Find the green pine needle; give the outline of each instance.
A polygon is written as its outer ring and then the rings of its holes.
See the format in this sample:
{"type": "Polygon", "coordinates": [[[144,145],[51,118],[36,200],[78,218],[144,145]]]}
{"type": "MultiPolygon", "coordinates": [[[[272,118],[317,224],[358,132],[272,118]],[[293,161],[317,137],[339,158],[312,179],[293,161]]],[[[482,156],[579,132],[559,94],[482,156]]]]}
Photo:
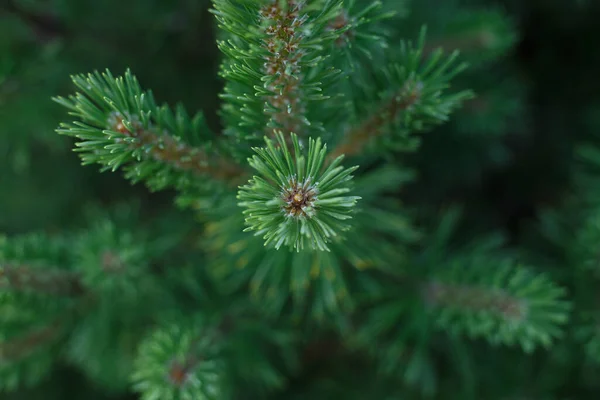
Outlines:
{"type": "Polygon", "coordinates": [[[299,251],[307,246],[313,249],[329,251],[327,244],[342,231],[346,231],[350,227],[345,221],[351,218],[354,206],[360,197],[346,195],[350,190],[348,183],[352,178],[351,174],[359,167],[344,168],[340,166],[343,156],[338,157],[323,171],[327,148],[319,139],[309,139],[308,152],[304,156],[304,150],[295,134],[290,135],[294,152],[292,156],[282,132],[277,132],[277,143],[265,137],[266,148],[255,148],[256,155],[249,160],[250,165],[259,172],[260,176],[254,176],[247,185],[241,187],[238,195],[239,205],[245,208],[247,231],[254,231],[265,239],[265,245],[272,245],[278,250],[283,244],[299,251]]]}

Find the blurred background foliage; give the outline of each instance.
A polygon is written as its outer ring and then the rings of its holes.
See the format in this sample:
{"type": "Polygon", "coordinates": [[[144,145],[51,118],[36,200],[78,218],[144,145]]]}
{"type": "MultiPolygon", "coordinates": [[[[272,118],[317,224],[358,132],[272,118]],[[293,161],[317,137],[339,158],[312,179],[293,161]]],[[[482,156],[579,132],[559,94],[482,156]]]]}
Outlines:
{"type": "MultiPolygon", "coordinates": [[[[600,50],[596,47],[600,32],[600,2],[589,0],[415,0],[408,3],[408,16],[392,33],[391,45],[403,38],[414,38],[422,24],[428,24],[430,45],[460,49],[472,68],[460,78],[459,85],[473,89],[478,95],[447,124],[424,136],[422,150],[401,160],[416,168],[420,178],[403,191],[407,204],[418,204],[425,220],[437,218],[434,210],[452,203],[466,204],[467,229],[509,231],[511,241],[518,244],[541,210],[561,204],[571,184],[575,145],[584,140],[592,142],[600,129],[600,50]]],[[[85,224],[85,214],[90,207],[105,206],[135,199],[146,213],[157,214],[171,206],[171,193],[150,194],[142,185],[132,186],[118,174],[100,174],[96,168],[81,168],[70,141],[52,131],[66,115],[50,98],[72,92],[69,75],[108,68],[119,75],[129,66],[144,86],[152,89],[158,101],[181,102],[191,111],[203,109],[211,126],[218,131],[218,96],[222,83],[217,76],[219,54],[215,44],[214,23],[207,0],[0,0],[0,232],[9,234],[36,231],[59,232],[85,224]]],[[[0,398],[13,399],[81,398],[92,399],[112,398],[66,366],[39,389],[0,398]]],[[[571,395],[569,387],[586,378],[578,369],[564,371],[564,393],[571,395]]],[[[389,0],[386,7],[396,9],[395,1],[389,0]]],[[[590,393],[582,393],[573,398],[589,398],[590,393]]],[[[490,352],[490,358],[501,356],[490,352]]]]}

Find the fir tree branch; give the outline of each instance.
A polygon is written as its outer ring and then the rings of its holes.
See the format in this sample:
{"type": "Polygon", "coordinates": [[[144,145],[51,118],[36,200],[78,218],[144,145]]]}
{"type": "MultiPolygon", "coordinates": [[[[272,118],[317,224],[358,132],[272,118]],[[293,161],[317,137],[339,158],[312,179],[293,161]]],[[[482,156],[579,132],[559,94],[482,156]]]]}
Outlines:
{"type": "Polygon", "coordinates": [[[64,271],[53,268],[47,268],[33,267],[27,264],[9,263],[3,263],[0,267],[0,289],[21,292],[32,292],[40,294],[74,297],[84,294],[85,290],[77,274],[68,271],[64,271]]]}

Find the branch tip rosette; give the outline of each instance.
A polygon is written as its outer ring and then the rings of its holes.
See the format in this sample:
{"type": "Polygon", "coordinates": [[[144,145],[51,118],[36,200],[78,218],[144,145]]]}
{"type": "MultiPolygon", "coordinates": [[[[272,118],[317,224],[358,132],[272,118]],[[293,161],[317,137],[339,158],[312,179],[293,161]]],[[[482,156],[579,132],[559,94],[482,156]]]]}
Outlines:
{"type": "Polygon", "coordinates": [[[323,144],[320,138],[308,140],[308,150],[302,145],[297,135],[291,133],[288,144],[282,132],[278,131],[275,136],[275,140],[265,137],[266,147],[253,149],[257,154],[248,160],[251,167],[259,173],[245,185],[240,187],[238,193],[239,205],[245,208],[244,213],[247,227],[244,231],[254,231],[256,236],[262,236],[265,241],[265,246],[271,246],[277,249],[284,245],[299,252],[306,248],[316,250],[329,251],[328,244],[342,232],[351,228],[347,221],[351,219],[354,208],[360,197],[347,195],[351,190],[350,183],[353,173],[358,167],[345,168],[340,165],[344,156],[340,156],[324,167],[327,153],[327,146],[323,144]]]}

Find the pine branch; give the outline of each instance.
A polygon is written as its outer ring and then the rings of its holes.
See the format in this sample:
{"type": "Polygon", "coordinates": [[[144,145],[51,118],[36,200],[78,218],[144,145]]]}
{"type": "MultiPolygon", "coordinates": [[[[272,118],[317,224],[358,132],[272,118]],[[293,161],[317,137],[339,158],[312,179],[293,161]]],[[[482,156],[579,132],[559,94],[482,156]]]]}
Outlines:
{"type": "Polygon", "coordinates": [[[230,0],[214,0],[214,13],[221,29],[226,33],[225,39],[218,42],[219,48],[226,56],[221,67],[221,76],[227,81],[222,97],[224,101],[222,114],[227,127],[226,133],[239,139],[257,141],[265,135],[273,137],[276,131],[305,135],[308,128],[317,129],[321,121],[312,118],[309,111],[310,103],[328,98],[321,93],[322,87],[339,75],[338,71],[324,63],[326,57],[325,46],[340,36],[338,31],[327,30],[327,24],[341,12],[342,2],[335,0],[319,0],[308,3],[304,1],[270,1],[266,2],[255,0],[234,1],[230,0]]]}
{"type": "Polygon", "coordinates": [[[0,289],[21,292],[32,292],[38,294],[54,295],[72,297],[78,297],[86,292],[80,280],[78,275],[72,272],[52,268],[33,266],[25,264],[3,262],[0,265],[0,289]]]}
{"type": "Polygon", "coordinates": [[[273,137],[277,129],[287,132],[302,134],[308,122],[305,116],[306,111],[303,103],[303,94],[301,90],[302,77],[301,72],[301,63],[305,53],[299,48],[307,18],[307,14],[301,14],[302,9],[305,5],[303,1],[290,1],[286,8],[282,7],[285,3],[275,2],[262,7],[259,13],[263,19],[264,31],[268,38],[264,41],[263,45],[268,53],[264,66],[264,74],[274,78],[264,86],[270,94],[265,96],[265,100],[271,107],[265,108],[265,112],[270,118],[274,126],[268,128],[267,136],[273,137]]]}
{"type": "Polygon", "coordinates": [[[241,206],[245,208],[246,221],[249,226],[247,230],[256,231],[256,235],[262,235],[265,240],[265,245],[273,244],[277,250],[284,244],[298,251],[307,246],[313,249],[329,250],[327,243],[341,232],[350,228],[344,221],[351,218],[352,209],[359,197],[346,195],[350,190],[347,184],[352,178],[350,174],[359,167],[345,169],[339,165],[344,157],[339,157],[323,170],[323,166],[327,150],[320,140],[309,139],[308,152],[306,157],[296,135],[291,135],[294,151],[293,157],[282,132],[277,132],[278,149],[272,140],[266,139],[266,148],[262,149],[256,148],[257,156],[250,160],[250,165],[263,176],[253,178],[248,185],[241,187],[238,197],[241,206]]]}
{"type": "Polygon", "coordinates": [[[53,296],[58,297],[78,297],[86,293],[85,287],[79,274],[70,269],[72,262],[69,256],[69,242],[63,237],[54,237],[50,238],[45,234],[39,234],[35,233],[10,237],[0,237],[0,291],[18,293],[53,296]]]}
{"type": "Polygon", "coordinates": [[[132,376],[134,383],[133,389],[140,392],[144,398],[175,398],[179,393],[198,398],[212,398],[217,390],[218,380],[216,372],[211,371],[216,368],[215,362],[209,354],[202,354],[203,349],[199,347],[197,341],[204,332],[201,325],[195,324],[191,327],[186,327],[174,324],[157,330],[140,345],[135,371],[132,376]],[[206,376],[203,376],[202,369],[195,370],[203,360],[208,362],[204,365],[206,376]],[[205,369],[212,364],[210,370],[205,369]]]}
{"type": "Polygon", "coordinates": [[[231,290],[248,291],[252,302],[260,305],[262,311],[267,315],[280,316],[285,309],[292,304],[294,312],[303,313],[307,312],[317,320],[324,320],[338,316],[341,311],[351,308],[350,289],[347,280],[347,272],[340,261],[344,254],[336,251],[336,247],[332,246],[332,251],[274,251],[264,247],[262,239],[243,233],[244,217],[235,214],[235,207],[229,207],[230,212],[207,226],[207,236],[203,243],[211,256],[209,269],[216,278],[231,290]],[[280,268],[285,264],[290,268],[280,268]]]}
{"type": "Polygon", "coordinates": [[[150,91],[143,91],[129,70],[124,77],[114,78],[109,71],[103,74],[96,73],[85,76],[74,76],[73,81],[82,92],[68,98],[59,97],[54,100],[71,110],[71,114],[79,119],[71,124],[63,123],[57,131],[62,134],[74,137],[80,140],[77,144],[84,165],[95,163],[103,165],[102,170],[115,170],[124,165],[126,169],[126,177],[135,182],[144,180],[151,189],[158,190],[173,186],[181,190],[212,180],[220,181],[228,185],[236,185],[244,170],[225,155],[215,150],[211,140],[214,136],[207,127],[200,113],[191,119],[180,105],[174,112],[165,105],[157,106],[150,91]]]}
{"type": "Polygon", "coordinates": [[[334,149],[330,156],[334,158],[343,154],[350,156],[360,154],[373,139],[386,133],[386,129],[391,122],[396,120],[401,117],[401,114],[407,112],[418,103],[421,99],[423,87],[422,83],[410,80],[404,83],[403,87],[385,103],[360,125],[347,133],[344,142],[334,149]]]}
{"type": "Polygon", "coordinates": [[[14,363],[26,357],[40,348],[54,341],[61,332],[62,321],[59,319],[41,328],[31,330],[25,334],[15,338],[10,339],[4,342],[0,342],[0,363],[5,362],[9,362],[14,363]]]}
{"type": "Polygon", "coordinates": [[[63,308],[56,309],[45,300],[37,299],[33,300],[17,299],[10,296],[1,296],[0,301],[0,314],[3,330],[0,339],[0,392],[12,391],[18,388],[37,385],[51,372],[56,360],[56,354],[61,350],[57,349],[61,344],[70,313],[65,313],[63,308]]]}
{"type": "MultiPolygon", "coordinates": [[[[381,31],[376,22],[391,15],[378,13],[381,2],[364,2],[335,0],[214,0],[214,13],[224,34],[219,46],[225,55],[220,74],[226,81],[222,114],[230,143],[218,143],[200,113],[191,118],[182,107],[157,106],[151,92],[143,90],[129,71],[117,79],[108,72],[72,77],[79,93],[56,101],[70,110],[76,121],[60,125],[58,132],[78,139],[76,145],[84,164],[99,163],[104,170],[124,169],[126,177],[134,182],[144,181],[153,191],[173,186],[201,203],[195,192],[210,185],[239,186],[237,200],[225,196],[223,208],[206,212],[219,217],[206,226],[209,245],[201,247],[200,260],[193,253],[194,265],[203,264],[206,249],[213,279],[220,278],[217,291],[190,294],[212,301],[192,304],[204,313],[187,323],[181,314],[168,326],[161,325],[141,343],[132,366],[132,353],[144,329],[161,321],[165,311],[190,303],[187,292],[183,303],[155,273],[156,255],[167,267],[174,262],[164,250],[169,247],[106,222],[68,242],[69,259],[76,272],[39,268],[14,256],[0,270],[0,290],[78,297],[88,286],[94,297],[84,305],[64,351],[68,359],[105,386],[122,388],[131,367],[134,388],[145,400],[170,399],[217,399],[253,396],[282,386],[294,364],[297,326],[270,327],[265,316],[292,309],[294,319],[307,317],[341,327],[355,304],[354,297],[370,296],[380,288],[375,277],[380,271],[410,264],[406,244],[417,238],[401,204],[386,194],[408,180],[410,174],[399,168],[378,169],[354,180],[352,174],[358,167],[345,168],[341,165],[344,155],[360,155],[372,144],[388,151],[394,142],[413,143],[412,134],[442,123],[469,93],[446,94],[450,81],[464,66],[455,64],[457,53],[446,57],[435,51],[423,63],[424,33],[416,47],[403,43],[400,58],[366,86],[366,95],[352,98],[361,112],[330,120],[328,108],[343,110],[346,103],[322,100],[345,93],[343,85],[335,86],[341,76],[334,57],[344,54],[356,62],[350,45],[362,46],[366,56],[381,31]],[[248,292],[261,308],[248,318],[248,297],[237,315],[219,307],[232,302],[232,296],[248,292]],[[252,148],[256,154],[247,161],[258,174],[251,178],[233,150],[246,154],[249,142],[265,138],[265,146],[252,148]],[[344,137],[331,154],[323,143],[344,132],[344,137]],[[267,250],[285,245],[296,252],[267,250]],[[260,238],[242,233],[244,219],[248,230],[260,238]]],[[[524,273],[520,267],[476,270],[462,259],[427,276],[418,300],[420,315],[427,305],[438,327],[508,344],[519,342],[526,349],[552,342],[567,314],[561,290],[547,279],[524,273]]],[[[376,331],[400,327],[413,334],[404,312],[411,306],[396,288],[391,303],[371,313],[366,325],[376,331]]],[[[51,342],[61,326],[50,325],[0,345],[0,357],[19,360],[32,350],[51,342]]],[[[412,375],[431,367],[423,352],[403,352],[413,362],[412,375]]],[[[406,336],[399,334],[389,353],[396,355],[406,336]]],[[[47,265],[63,265],[42,258],[47,265]]],[[[177,235],[170,231],[168,242],[177,235]]]]}
{"type": "Polygon", "coordinates": [[[565,290],[550,280],[546,274],[535,272],[509,257],[503,241],[495,235],[476,239],[457,249],[454,240],[460,214],[455,207],[440,216],[435,230],[431,231],[422,245],[422,251],[404,263],[402,269],[384,271],[388,279],[379,281],[375,290],[363,297],[364,304],[353,317],[351,343],[367,350],[372,349],[371,343],[376,340],[385,351],[374,351],[384,371],[398,375],[401,359],[407,350],[416,346],[418,352],[428,352],[436,346],[437,331],[454,337],[466,336],[473,339],[483,338],[493,345],[518,346],[528,353],[540,347],[547,348],[563,335],[572,305],[565,297],[565,290]]]}
{"type": "Polygon", "coordinates": [[[115,143],[127,143],[132,153],[145,151],[150,158],[162,164],[169,165],[174,169],[183,172],[189,172],[200,177],[208,175],[214,178],[228,182],[233,181],[242,173],[239,167],[222,157],[209,156],[203,149],[190,146],[170,134],[159,133],[159,129],[151,126],[147,129],[142,126],[138,118],[129,116],[126,121],[119,112],[110,114],[108,129],[123,134],[125,138],[115,140],[115,143]],[[135,140],[126,140],[130,138],[135,140]]]}
{"type": "MultiPolygon", "coordinates": [[[[565,291],[553,283],[544,275],[535,275],[523,267],[516,265],[511,261],[503,261],[486,273],[473,262],[483,262],[484,258],[475,257],[470,262],[462,263],[457,260],[423,286],[423,301],[432,309],[438,312],[438,325],[445,330],[454,333],[464,332],[471,337],[486,337],[491,343],[508,345],[519,344],[526,352],[532,352],[538,345],[549,346],[553,340],[561,335],[561,326],[567,320],[570,304],[562,299],[565,291]]],[[[487,258],[487,264],[493,261],[487,258]]]]}
{"type": "Polygon", "coordinates": [[[285,354],[286,335],[257,322],[256,314],[249,318],[247,304],[242,307],[244,315],[232,315],[229,307],[224,313],[226,317],[209,318],[205,316],[196,315],[193,322],[181,322],[182,317],[178,321],[158,327],[140,346],[133,376],[134,388],[141,393],[144,399],[164,398],[205,399],[238,398],[234,395],[245,391],[239,387],[249,383],[254,392],[280,385],[282,378],[278,370],[269,361],[270,356],[266,352],[273,346],[278,346],[285,354]]]}
{"type": "Polygon", "coordinates": [[[353,128],[348,129],[340,143],[332,152],[330,158],[343,154],[350,156],[364,153],[367,146],[376,145],[378,150],[385,151],[398,147],[411,149],[415,147],[416,141],[412,136],[415,132],[424,131],[447,121],[450,114],[465,100],[473,96],[468,90],[453,94],[446,94],[451,79],[466,68],[465,64],[456,65],[458,51],[445,58],[441,48],[434,52],[424,62],[423,57],[426,31],[423,29],[416,46],[409,42],[403,43],[398,60],[385,68],[381,74],[380,82],[376,82],[365,88],[365,92],[359,98],[359,106],[364,108],[364,115],[353,128]]]}
{"type": "Polygon", "coordinates": [[[320,321],[337,320],[354,307],[355,298],[365,295],[365,285],[372,288],[367,270],[393,269],[407,261],[408,246],[421,236],[412,225],[406,211],[398,201],[381,199],[390,187],[398,188],[410,180],[411,174],[400,168],[386,167],[371,170],[355,177],[352,191],[362,197],[352,216],[352,229],[334,238],[327,244],[330,251],[274,251],[263,246],[263,239],[243,233],[244,216],[237,214],[235,201],[212,210],[215,214],[211,215],[206,227],[203,246],[210,254],[208,268],[215,277],[231,290],[250,290],[251,298],[269,315],[279,316],[291,310],[320,321]],[[290,267],[281,268],[282,264],[290,267]]]}

